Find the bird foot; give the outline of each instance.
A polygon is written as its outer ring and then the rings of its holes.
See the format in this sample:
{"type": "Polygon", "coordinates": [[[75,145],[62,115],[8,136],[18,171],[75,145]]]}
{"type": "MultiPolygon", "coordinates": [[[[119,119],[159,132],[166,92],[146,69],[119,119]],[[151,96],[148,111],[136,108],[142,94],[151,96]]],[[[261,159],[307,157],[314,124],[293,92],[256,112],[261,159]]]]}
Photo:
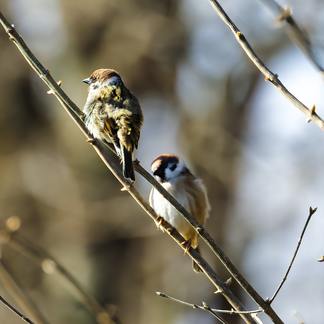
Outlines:
{"type": "Polygon", "coordinates": [[[129,191],[132,186],[133,186],[133,182],[129,183],[125,183],[123,187],[121,189],[122,193],[124,191],[129,191]]]}
{"type": "Polygon", "coordinates": [[[159,216],[158,217],[155,221],[156,226],[158,230],[162,230],[163,232],[163,227],[160,225],[162,225],[164,221],[163,217],[159,216]]]}
{"type": "Polygon", "coordinates": [[[87,138],[87,142],[91,144],[93,144],[97,141],[96,140],[95,138],[89,138],[91,137],[87,138]]]}
{"type": "Polygon", "coordinates": [[[185,253],[186,255],[191,247],[191,239],[187,240],[186,240],[181,243],[182,247],[183,245],[184,251],[184,255],[185,253]]]}

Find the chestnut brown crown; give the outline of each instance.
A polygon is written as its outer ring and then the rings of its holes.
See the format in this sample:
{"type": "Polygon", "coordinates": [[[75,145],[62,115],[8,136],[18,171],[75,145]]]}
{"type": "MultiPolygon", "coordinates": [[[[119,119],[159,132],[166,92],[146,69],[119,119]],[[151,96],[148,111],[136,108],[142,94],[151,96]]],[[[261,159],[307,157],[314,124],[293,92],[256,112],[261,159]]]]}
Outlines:
{"type": "Polygon", "coordinates": [[[163,182],[172,180],[177,179],[181,176],[186,175],[191,175],[190,171],[186,166],[183,161],[179,160],[177,156],[173,154],[161,154],[152,162],[151,167],[153,174],[159,182],[163,182]]]}
{"type": "Polygon", "coordinates": [[[160,169],[164,169],[170,164],[177,164],[179,163],[179,159],[176,155],[172,154],[162,154],[155,158],[151,164],[151,169],[153,173],[157,170],[160,169]]]}
{"type": "Polygon", "coordinates": [[[119,79],[120,77],[120,76],[116,70],[110,69],[100,68],[102,69],[98,69],[93,72],[92,73],[89,78],[82,80],[84,83],[89,84],[97,82],[97,81],[102,82],[106,81],[107,80],[112,77],[117,76],[119,79]]]}

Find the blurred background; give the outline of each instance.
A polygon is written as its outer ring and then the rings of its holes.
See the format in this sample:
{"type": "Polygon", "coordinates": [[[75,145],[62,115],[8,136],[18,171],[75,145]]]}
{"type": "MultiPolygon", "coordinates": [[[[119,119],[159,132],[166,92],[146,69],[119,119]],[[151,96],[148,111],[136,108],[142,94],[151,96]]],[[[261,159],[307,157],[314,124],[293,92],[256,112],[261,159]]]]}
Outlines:
{"type": "MultiPolygon", "coordinates": [[[[324,266],[316,261],[324,252],[324,177],[323,173],[324,135],[317,127],[306,122],[305,117],[257,72],[211,7],[208,1],[182,0],[77,0],[0,0],[1,10],[16,27],[39,60],[45,65],[79,107],[83,107],[88,89],[80,82],[98,67],[110,67],[119,71],[127,85],[139,98],[145,117],[138,156],[144,167],[149,168],[151,161],[160,153],[180,154],[207,185],[212,211],[207,226],[210,233],[263,297],[271,296],[286,270],[311,205],[320,208],[312,220],[289,278],[273,305],[285,323],[324,323],[324,266]]],[[[153,223],[127,194],[120,191],[120,185],[108,171],[54,97],[46,94],[47,89],[31,70],[5,33],[0,31],[0,216],[2,229],[9,217],[18,216],[22,224],[18,233],[51,253],[109,310],[117,313],[122,323],[187,324],[216,322],[208,314],[176,304],[156,296],[154,291],[161,291],[193,303],[204,301],[215,307],[228,307],[203,276],[192,273],[191,262],[172,241],[156,229],[153,223]]],[[[275,16],[258,0],[230,0],[223,3],[225,9],[268,65],[297,97],[309,106],[316,104],[319,115],[324,116],[324,82],[319,73],[288,38],[284,28],[275,22],[275,16]]],[[[58,275],[46,275],[34,261],[21,255],[6,245],[2,245],[1,256],[8,269],[40,308],[50,323],[95,323],[95,319],[58,275]]],[[[319,57],[323,54],[324,2],[319,0],[295,0],[289,2],[296,18],[310,35],[319,57]]],[[[21,323],[1,306],[0,323],[21,323]]],[[[228,276],[203,246],[203,252],[225,280],[228,276]]],[[[137,186],[146,197],[150,188],[137,175],[137,186]]],[[[248,307],[255,308],[248,298],[241,295],[248,307]]],[[[240,323],[237,317],[229,317],[228,323],[240,323]]],[[[12,300],[1,287],[0,293],[12,300]]]]}

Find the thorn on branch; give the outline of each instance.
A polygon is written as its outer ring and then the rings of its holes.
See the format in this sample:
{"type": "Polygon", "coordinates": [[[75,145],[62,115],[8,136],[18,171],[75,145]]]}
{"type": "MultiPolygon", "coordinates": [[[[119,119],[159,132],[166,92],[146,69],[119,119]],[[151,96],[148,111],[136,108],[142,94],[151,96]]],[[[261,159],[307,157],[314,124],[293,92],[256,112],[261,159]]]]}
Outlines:
{"type": "Polygon", "coordinates": [[[120,190],[120,191],[125,192],[125,191],[129,191],[131,186],[130,184],[126,185],[126,183],[120,190]]]}
{"type": "Polygon", "coordinates": [[[284,7],[280,14],[276,19],[278,22],[281,22],[288,19],[289,18],[291,18],[292,14],[292,10],[289,6],[285,6],[287,7],[284,7]]]}
{"type": "Polygon", "coordinates": [[[202,233],[203,232],[203,228],[201,226],[197,226],[196,229],[196,230],[198,233],[202,233]]]}
{"type": "Polygon", "coordinates": [[[163,293],[158,291],[157,292],[156,290],[156,294],[161,297],[166,298],[168,297],[163,293]]]}
{"type": "Polygon", "coordinates": [[[245,37],[243,33],[239,31],[236,32],[236,37],[241,41],[245,41],[245,37]]]}
{"type": "Polygon", "coordinates": [[[54,261],[50,259],[44,259],[41,264],[41,267],[44,273],[49,274],[53,274],[56,270],[56,265],[54,261]]]}
{"type": "MultiPolygon", "coordinates": [[[[54,94],[54,91],[51,89],[47,91],[47,94],[52,95],[50,94],[54,94]]],[[[57,83],[58,86],[60,87],[62,85],[62,81],[60,79],[57,83]]]]}
{"type": "Polygon", "coordinates": [[[316,260],[319,262],[324,262],[324,255],[322,256],[318,259],[316,260]]]}
{"type": "Polygon", "coordinates": [[[10,232],[15,232],[19,230],[21,226],[21,219],[17,216],[12,216],[8,218],[5,223],[6,227],[6,229],[10,232]]]}
{"type": "Polygon", "coordinates": [[[47,78],[49,74],[49,70],[47,69],[45,69],[45,72],[41,74],[40,73],[40,78],[43,79],[47,79],[47,78]]]}
{"type": "Polygon", "coordinates": [[[271,83],[276,83],[278,82],[278,78],[279,78],[278,74],[270,73],[269,74],[265,76],[265,80],[268,81],[273,82],[271,83]]]}
{"type": "Polygon", "coordinates": [[[96,143],[96,139],[94,138],[89,137],[89,139],[88,137],[86,141],[90,144],[94,145],[96,143]]]}
{"type": "Polygon", "coordinates": [[[228,287],[232,285],[233,281],[232,277],[228,278],[225,282],[225,283],[228,287]]]}
{"type": "Polygon", "coordinates": [[[204,309],[209,310],[210,310],[210,308],[205,301],[202,301],[202,305],[204,309]]]}
{"type": "Polygon", "coordinates": [[[317,211],[317,207],[313,208],[310,206],[309,211],[309,216],[311,216],[317,211]]]}
{"type": "Polygon", "coordinates": [[[316,112],[316,105],[313,105],[309,111],[309,114],[311,116],[307,119],[307,123],[310,123],[312,120],[312,118],[316,112]]]}

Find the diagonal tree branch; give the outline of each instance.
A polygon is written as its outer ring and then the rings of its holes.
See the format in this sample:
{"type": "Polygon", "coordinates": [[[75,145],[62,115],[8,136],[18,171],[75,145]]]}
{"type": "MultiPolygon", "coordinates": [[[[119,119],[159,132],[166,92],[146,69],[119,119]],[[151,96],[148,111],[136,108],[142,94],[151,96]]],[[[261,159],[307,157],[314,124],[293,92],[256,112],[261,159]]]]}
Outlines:
{"type": "MultiPolygon", "coordinates": [[[[13,26],[12,27],[0,12],[0,22],[11,39],[28,62],[48,87],[64,108],[93,146],[97,153],[116,178],[136,201],[147,213],[153,220],[158,220],[157,216],[152,209],[139,194],[134,187],[129,184],[121,175],[120,170],[119,162],[115,155],[112,151],[106,149],[108,147],[98,140],[93,139],[91,135],[80,118],[82,114],[76,105],[70,103],[72,102],[61,88],[57,84],[48,71],[41,64],[31,52],[23,40],[13,26]]],[[[175,198],[171,195],[139,164],[135,164],[135,169],[159,191],[183,216],[195,229],[216,255],[233,277],[241,286],[275,323],[283,323],[282,321],[272,308],[270,304],[262,298],[240,273],[203,227],[199,225],[191,215],[179,204],[175,198]]],[[[225,284],[220,280],[216,274],[204,259],[191,248],[188,252],[189,256],[200,266],[205,274],[215,287],[222,292],[223,295],[236,310],[242,310],[241,305],[225,284]]],[[[166,225],[165,229],[169,229],[168,233],[178,244],[182,248],[183,237],[174,229],[170,229],[170,225],[166,225]]],[[[243,314],[239,315],[247,322],[254,322],[254,319],[243,314]]]]}
{"type": "Polygon", "coordinates": [[[48,324],[48,322],[40,311],[31,299],[22,289],[17,283],[15,279],[10,273],[6,266],[2,260],[0,260],[0,282],[5,289],[21,308],[28,317],[32,318],[35,323],[40,324],[48,324]]]}
{"type": "Polygon", "coordinates": [[[301,234],[300,236],[295,250],[291,261],[285,274],[283,278],[275,292],[272,297],[269,301],[270,305],[272,303],[278,294],[285,282],[286,281],[291,269],[300,247],[305,233],[312,216],[314,215],[317,210],[317,207],[315,208],[310,207],[309,209],[309,213],[306,221],[301,234]]]}
{"type": "Polygon", "coordinates": [[[292,41],[296,43],[297,45],[305,54],[317,69],[322,73],[324,73],[324,68],[322,64],[321,64],[316,56],[314,51],[310,40],[307,34],[298,24],[292,14],[292,10],[288,7],[284,7],[279,4],[276,0],[259,0],[266,6],[272,10],[277,16],[277,21],[285,21],[287,25],[288,29],[288,35],[292,41]]]}
{"type": "Polygon", "coordinates": [[[235,36],[235,38],[246,54],[252,62],[259,70],[264,76],[266,81],[270,82],[289,100],[306,116],[307,120],[312,121],[316,125],[322,130],[324,130],[324,121],[315,111],[315,106],[309,108],[290,92],[279,79],[278,74],[273,73],[256,53],[241,31],[239,29],[227,14],[217,0],[209,0],[218,15],[235,36]]]}
{"type": "Polygon", "coordinates": [[[18,316],[23,321],[30,324],[34,324],[29,318],[24,315],[16,308],[7,301],[4,297],[0,296],[0,300],[2,304],[4,304],[7,308],[18,316]]]}

